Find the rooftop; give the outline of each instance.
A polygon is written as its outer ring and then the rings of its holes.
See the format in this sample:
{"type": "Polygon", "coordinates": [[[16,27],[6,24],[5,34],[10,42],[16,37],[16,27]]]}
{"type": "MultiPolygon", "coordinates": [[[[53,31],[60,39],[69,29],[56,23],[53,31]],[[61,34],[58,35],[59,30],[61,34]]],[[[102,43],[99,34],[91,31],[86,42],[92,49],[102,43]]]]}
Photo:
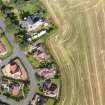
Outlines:
{"type": "Polygon", "coordinates": [[[20,92],[20,86],[14,86],[12,92],[13,97],[14,96],[18,96],[20,92]]]}
{"type": "Polygon", "coordinates": [[[44,68],[38,71],[38,75],[45,78],[45,79],[49,79],[54,78],[55,74],[56,76],[56,71],[55,70],[51,68],[52,69],[44,68]]]}
{"type": "Polygon", "coordinates": [[[39,16],[35,16],[37,15],[33,16],[24,17],[24,21],[26,21],[30,24],[32,25],[33,24],[40,20],[42,18],[39,16]]]}
{"type": "Polygon", "coordinates": [[[19,95],[21,90],[22,84],[16,83],[7,79],[3,79],[1,80],[0,78],[0,91],[4,92],[2,93],[7,93],[11,95],[12,96],[18,96],[19,95]]]}
{"type": "Polygon", "coordinates": [[[47,98],[43,96],[36,95],[33,99],[30,105],[45,105],[47,101],[47,98]]]}
{"type": "Polygon", "coordinates": [[[36,29],[37,28],[42,25],[43,25],[44,21],[44,20],[41,16],[37,15],[32,15],[34,16],[30,16],[24,17],[24,18],[21,22],[21,26],[27,30],[29,32],[36,29]]]}
{"type": "Polygon", "coordinates": [[[18,62],[12,61],[12,62],[6,65],[2,70],[3,75],[10,78],[23,80],[27,80],[28,79],[28,75],[24,67],[21,66],[24,66],[20,63],[22,62],[18,62]]]}
{"type": "Polygon", "coordinates": [[[54,97],[56,97],[59,91],[58,86],[56,84],[52,83],[53,82],[49,79],[48,79],[44,81],[42,86],[43,90],[45,96],[54,97]]]}
{"type": "Polygon", "coordinates": [[[48,56],[47,52],[42,44],[37,44],[35,48],[36,49],[32,49],[32,53],[33,57],[35,57],[38,61],[42,62],[40,61],[44,61],[47,60],[49,56],[48,56]]]}

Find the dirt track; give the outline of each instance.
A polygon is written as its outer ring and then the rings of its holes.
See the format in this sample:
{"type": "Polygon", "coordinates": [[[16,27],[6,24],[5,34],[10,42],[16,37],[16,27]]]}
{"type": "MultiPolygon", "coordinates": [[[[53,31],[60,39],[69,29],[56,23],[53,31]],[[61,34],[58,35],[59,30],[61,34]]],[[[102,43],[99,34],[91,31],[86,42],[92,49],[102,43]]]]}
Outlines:
{"type": "Polygon", "coordinates": [[[49,43],[49,47],[51,47],[54,56],[58,63],[59,64],[62,76],[62,82],[63,82],[61,98],[59,105],[105,105],[105,4],[104,6],[105,2],[104,0],[42,0],[47,8],[49,12],[59,27],[59,31],[50,38],[49,43]]]}

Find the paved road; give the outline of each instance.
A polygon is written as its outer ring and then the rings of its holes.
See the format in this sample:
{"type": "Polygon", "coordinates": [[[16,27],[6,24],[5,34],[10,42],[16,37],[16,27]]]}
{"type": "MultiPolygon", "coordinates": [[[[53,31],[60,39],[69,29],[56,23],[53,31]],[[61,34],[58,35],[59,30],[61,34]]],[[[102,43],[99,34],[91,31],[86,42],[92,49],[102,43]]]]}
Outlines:
{"type": "MultiPolygon", "coordinates": [[[[33,68],[29,62],[28,61],[23,51],[21,50],[20,49],[18,45],[13,42],[13,35],[8,35],[8,33],[6,33],[6,37],[7,37],[9,42],[10,42],[13,47],[13,54],[5,60],[3,62],[1,66],[0,64],[0,68],[2,65],[6,65],[10,59],[17,57],[19,57],[27,69],[28,74],[31,82],[31,83],[30,87],[31,85],[30,91],[27,97],[28,98],[26,98],[23,100],[19,102],[17,102],[13,100],[8,98],[8,99],[4,96],[0,96],[0,100],[2,100],[2,101],[7,103],[11,105],[28,105],[29,103],[29,101],[31,101],[35,93],[35,84],[36,86],[35,82],[36,84],[35,79],[35,70],[33,70],[33,68]]],[[[0,21],[0,27],[2,27],[5,31],[5,24],[1,19],[0,21]]]]}

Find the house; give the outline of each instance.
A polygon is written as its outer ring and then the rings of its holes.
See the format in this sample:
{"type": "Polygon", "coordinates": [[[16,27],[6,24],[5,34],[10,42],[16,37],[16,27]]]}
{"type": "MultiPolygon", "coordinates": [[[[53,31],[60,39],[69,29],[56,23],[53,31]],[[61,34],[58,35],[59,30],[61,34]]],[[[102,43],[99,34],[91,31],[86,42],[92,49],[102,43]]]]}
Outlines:
{"type": "Polygon", "coordinates": [[[5,46],[2,42],[1,40],[0,42],[0,55],[5,55],[7,52],[7,50],[5,46]]]}
{"type": "Polygon", "coordinates": [[[49,56],[42,43],[38,43],[34,48],[36,49],[32,49],[31,54],[32,52],[32,56],[40,62],[47,60],[49,57],[49,56]]]}
{"type": "Polygon", "coordinates": [[[55,74],[56,76],[56,72],[52,67],[51,69],[45,68],[42,69],[37,72],[38,75],[46,79],[49,79],[54,78],[55,74]]]}
{"type": "Polygon", "coordinates": [[[12,91],[12,96],[18,96],[20,93],[21,87],[19,86],[13,86],[12,91]]]}
{"type": "Polygon", "coordinates": [[[32,102],[28,105],[46,105],[47,102],[47,98],[43,96],[37,95],[33,98],[32,102]]]}
{"type": "Polygon", "coordinates": [[[0,80],[0,91],[1,89],[3,93],[7,93],[11,95],[12,96],[18,96],[20,94],[22,86],[22,84],[16,83],[6,80],[2,80],[4,79],[0,80]]]}
{"type": "Polygon", "coordinates": [[[28,77],[26,71],[21,68],[19,64],[15,62],[10,62],[12,63],[7,64],[2,70],[3,75],[10,78],[23,80],[27,80],[28,77]]]}
{"type": "Polygon", "coordinates": [[[28,32],[32,31],[38,28],[43,25],[44,25],[44,19],[38,15],[36,15],[32,16],[24,17],[24,18],[20,23],[22,27],[23,28],[28,32]]]}
{"type": "Polygon", "coordinates": [[[53,83],[50,79],[48,79],[44,81],[42,85],[43,92],[45,96],[54,97],[56,97],[58,94],[59,90],[57,84],[53,83]]]}

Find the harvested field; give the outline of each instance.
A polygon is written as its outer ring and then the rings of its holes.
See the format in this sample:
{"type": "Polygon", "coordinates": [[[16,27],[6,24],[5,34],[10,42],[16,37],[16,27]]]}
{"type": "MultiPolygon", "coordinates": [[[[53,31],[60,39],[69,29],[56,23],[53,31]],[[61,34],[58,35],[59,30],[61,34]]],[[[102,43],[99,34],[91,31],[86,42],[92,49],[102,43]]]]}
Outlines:
{"type": "Polygon", "coordinates": [[[59,64],[62,77],[62,90],[60,103],[57,105],[105,105],[105,0],[42,0],[47,8],[49,12],[58,26],[59,26],[59,31],[50,37],[49,41],[48,42],[49,47],[52,49],[53,56],[54,56],[58,64],[59,64]]]}

